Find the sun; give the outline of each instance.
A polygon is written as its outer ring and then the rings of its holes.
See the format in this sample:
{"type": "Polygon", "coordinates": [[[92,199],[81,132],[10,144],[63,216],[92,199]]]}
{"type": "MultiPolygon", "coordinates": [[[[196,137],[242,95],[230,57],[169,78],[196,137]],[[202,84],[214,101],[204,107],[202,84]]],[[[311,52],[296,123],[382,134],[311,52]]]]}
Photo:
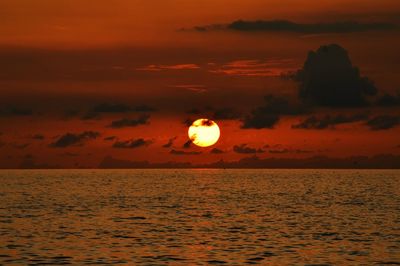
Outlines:
{"type": "Polygon", "coordinates": [[[195,145],[202,147],[207,147],[215,144],[218,140],[220,136],[220,130],[217,124],[213,121],[209,119],[202,118],[193,122],[191,126],[189,127],[188,131],[188,135],[189,137],[195,145]]]}

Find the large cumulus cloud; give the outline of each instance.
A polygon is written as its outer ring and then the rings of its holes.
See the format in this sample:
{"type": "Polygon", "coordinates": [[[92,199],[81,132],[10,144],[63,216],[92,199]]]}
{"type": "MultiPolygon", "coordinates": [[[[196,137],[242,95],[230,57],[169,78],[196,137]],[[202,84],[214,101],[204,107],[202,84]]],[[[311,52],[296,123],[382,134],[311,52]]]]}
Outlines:
{"type": "Polygon", "coordinates": [[[340,107],[357,107],[367,105],[367,96],[372,96],[377,93],[377,89],[371,80],[366,77],[361,76],[358,68],[353,65],[346,50],[337,44],[331,44],[322,46],[316,51],[310,51],[302,69],[298,71],[294,78],[300,83],[299,92],[299,96],[307,103],[319,106],[340,107]]]}

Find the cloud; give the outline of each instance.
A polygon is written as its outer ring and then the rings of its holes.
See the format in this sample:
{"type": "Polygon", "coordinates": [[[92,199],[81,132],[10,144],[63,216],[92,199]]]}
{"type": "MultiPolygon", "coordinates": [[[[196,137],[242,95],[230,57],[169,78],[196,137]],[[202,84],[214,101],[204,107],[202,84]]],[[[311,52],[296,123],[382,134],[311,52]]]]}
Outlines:
{"type": "Polygon", "coordinates": [[[146,105],[139,105],[134,107],[133,106],[132,111],[137,112],[152,112],[156,111],[156,109],[150,106],[146,105]]]}
{"type": "Polygon", "coordinates": [[[12,107],[10,108],[5,108],[2,110],[0,110],[0,116],[29,116],[33,115],[33,111],[31,109],[27,108],[16,107],[12,107]]]}
{"type": "Polygon", "coordinates": [[[337,115],[326,115],[322,117],[312,116],[309,117],[297,124],[292,125],[293,130],[294,129],[324,129],[329,128],[333,129],[337,125],[341,124],[357,122],[366,120],[369,116],[367,114],[363,114],[347,115],[339,114],[337,115]]]}
{"type": "Polygon", "coordinates": [[[233,151],[237,153],[244,154],[251,154],[260,153],[264,153],[265,151],[259,148],[258,149],[256,148],[248,147],[247,144],[242,144],[240,145],[236,145],[233,147],[233,151]]]}
{"type": "Polygon", "coordinates": [[[151,64],[153,65],[148,65],[143,67],[137,68],[136,69],[136,70],[145,71],[153,71],[172,70],[193,70],[200,69],[200,66],[196,64],[184,64],[166,65],[159,65],[151,64]]]}
{"type": "Polygon", "coordinates": [[[192,151],[185,151],[172,149],[170,152],[170,154],[177,155],[200,155],[201,153],[202,152],[192,151]]]}
{"type": "Polygon", "coordinates": [[[168,148],[172,147],[174,142],[177,138],[176,136],[174,137],[169,139],[167,143],[161,146],[164,148],[168,148]]]}
{"type": "Polygon", "coordinates": [[[194,119],[190,118],[188,118],[183,121],[181,122],[188,127],[192,125],[194,121],[194,119]]]}
{"type": "Polygon", "coordinates": [[[238,119],[242,116],[241,115],[239,112],[232,108],[228,108],[220,108],[215,110],[212,116],[214,120],[233,120],[238,119]]]}
{"type": "Polygon", "coordinates": [[[176,85],[170,86],[168,87],[184,89],[190,91],[198,93],[203,93],[207,91],[207,87],[205,85],[193,84],[184,84],[180,85],[176,85]]]}
{"type": "Polygon", "coordinates": [[[100,136],[100,132],[90,131],[85,131],[79,134],[69,133],[67,133],[58,138],[55,142],[52,143],[48,146],[55,148],[63,148],[71,146],[79,146],[83,145],[84,142],[95,139],[100,136]]]}
{"type": "Polygon", "coordinates": [[[40,134],[34,134],[32,137],[32,139],[39,140],[44,140],[45,139],[44,135],[40,134]]]}
{"type": "Polygon", "coordinates": [[[128,106],[123,104],[115,104],[103,103],[94,107],[92,111],[94,112],[101,113],[124,113],[129,111],[132,109],[128,106]]]}
{"type": "Polygon", "coordinates": [[[131,119],[125,118],[118,120],[112,121],[112,122],[109,126],[109,127],[116,128],[131,127],[135,127],[140,125],[144,125],[149,123],[148,121],[150,117],[149,115],[143,115],[135,119],[131,119]]]}
{"type": "Polygon", "coordinates": [[[250,114],[246,116],[243,120],[242,128],[247,129],[254,128],[252,129],[273,128],[279,121],[281,115],[292,115],[301,114],[306,111],[304,107],[300,105],[290,103],[287,99],[279,96],[268,95],[264,97],[265,103],[264,105],[253,110],[252,110],[250,114]]]}
{"type": "Polygon", "coordinates": [[[355,107],[367,105],[366,96],[372,96],[377,93],[377,89],[372,82],[366,77],[361,76],[358,68],[353,66],[346,50],[337,44],[329,44],[331,45],[322,46],[316,51],[310,51],[302,69],[298,71],[293,79],[300,82],[299,89],[299,96],[307,103],[319,106],[340,107],[355,107]]]}
{"type": "Polygon", "coordinates": [[[90,111],[86,113],[81,117],[81,120],[87,120],[100,119],[100,117],[99,113],[93,112],[94,111],[90,111]]]}
{"type": "Polygon", "coordinates": [[[287,59],[270,59],[268,60],[238,60],[227,63],[220,66],[216,65],[209,70],[209,72],[219,74],[223,74],[233,76],[261,77],[278,77],[282,75],[282,73],[292,71],[296,69],[296,66],[292,65],[294,64],[293,60],[287,59]]]}
{"type": "Polygon", "coordinates": [[[286,20],[259,20],[253,21],[237,20],[227,25],[218,24],[203,26],[197,26],[192,29],[196,31],[201,32],[220,30],[230,30],[248,32],[291,32],[305,34],[337,33],[363,32],[368,31],[381,31],[394,30],[399,29],[397,25],[389,23],[363,23],[351,21],[342,21],[326,23],[298,23],[286,20]]]}
{"type": "Polygon", "coordinates": [[[389,107],[400,106],[400,92],[396,94],[398,95],[385,94],[379,98],[378,99],[376,103],[378,106],[389,107]]]}
{"type": "Polygon", "coordinates": [[[215,154],[222,154],[226,152],[222,150],[217,148],[213,148],[210,152],[210,153],[215,154]]]}
{"type": "Polygon", "coordinates": [[[182,148],[183,148],[187,149],[191,147],[192,143],[192,140],[191,139],[187,141],[183,144],[182,148]]]}
{"type": "Polygon", "coordinates": [[[379,115],[367,121],[366,124],[371,130],[383,130],[390,129],[399,125],[400,125],[400,116],[390,115],[379,115]]]}
{"type": "Polygon", "coordinates": [[[113,145],[114,148],[137,148],[145,146],[148,146],[154,142],[151,140],[146,140],[142,138],[137,138],[139,139],[135,139],[123,141],[116,141],[113,145]]]}
{"type": "Polygon", "coordinates": [[[116,139],[118,137],[114,136],[107,136],[109,137],[105,137],[104,140],[107,141],[112,141],[116,139]]]}

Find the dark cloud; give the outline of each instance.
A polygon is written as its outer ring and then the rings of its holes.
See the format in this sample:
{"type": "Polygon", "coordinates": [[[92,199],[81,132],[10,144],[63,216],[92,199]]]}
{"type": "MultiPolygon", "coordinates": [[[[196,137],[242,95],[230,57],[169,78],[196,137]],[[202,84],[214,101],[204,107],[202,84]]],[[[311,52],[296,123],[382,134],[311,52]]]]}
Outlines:
{"type": "Polygon", "coordinates": [[[99,113],[94,112],[92,111],[88,111],[90,112],[86,112],[81,118],[81,120],[87,120],[100,119],[100,117],[99,113]]]}
{"type": "Polygon", "coordinates": [[[308,24],[298,23],[286,20],[276,20],[264,21],[266,20],[251,21],[237,20],[228,25],[227,28],[232,30],[243,31],[266,31],[291,32],[312,34],[323,33],[338,33],[359,32],[375,30],[391,30],[396,29],[399,27],[393,24],[387,23],[371,23],[345,22],[321,23],[316,23],[308,24]]]}
{"type": "Polygon", "coordinates": [[[243,121],[242,128],[247,129],[252,128],[256,129],[269,128],[273,128],[279,121],[281,115],[292,115],[301,114],[305,112],[305,108],[302,106],[290,103],[288,100],[282,97],[270,95],[264,97],[266,103],[262,106],[252,110],[250,114],[246,116],[243,121]]]}
{"type": "Polygon", "coordinates": [[[360,76],[359,68],[353,66],[346,50],[337,44],[330,45],[322,46],[316,51],[310,51],[302,69],[297,72],[294,79],[300,82],[299,91],[300,97],[307,103],[319,106],[340,107],[354,107],[363,106],[367,104],[366,96],[373,96],[378,92],[372,81],[365,77],[360,76]]]}
{"type": "Polygon", "coordinates": [[[186,148],[184,149],[190,148],[192,144],[192,140],[191,139],[187,141],[183,144],[182,148],[186,148]]]}
{"type": "Polygon", "coordinates": [[[322,117],[312,116],[309,117],[302,121],[298,124],[292,125],[293,130],[294,129],[318,129],[335,128],[335,126],[341,124],[357,122],[366,120],[369,116],[367,114],[363,114],[349,115],[337,114],[339,115],[326,115],[322,117]]]}
{"type": "Polygon", "coordinates": [[[33,115],[33,110],[32,110],[28,108],[14,107],[10,107],[12,108],[8,108],[0,109],[0,116],[29,116],[33,115]]]}
{"type": "Polygon", "coordinates": [[[44,140],[45,139],[44,135],[40,134],[34,134],[32,137],[32,139],[39,140],[44,140]]]}
{"type": "Polygon", "coordinates": [[[200,155],[201,153],[202,152],[192,151],[188,151],[176,150],[174,149],[170,151],[170,154],[177,155],[200,155]]]}
{"type": "Polygon", "coordinates": [[[186,118],[188,119],[185,119],[182,123],[188,127],[189,127],[193,124],[194,120],[195,119],[190,118],[186,118]]]}
{"type": "Polygon", "coordinates": [[[375,117],[374,117],[366,122],[366,125],[372,130],[383,130],[390,129],[396,126],[400,125],[400,116],[390,115],[380,115],[375,117]]]}
{"type": "Polygon", "coordinates": [[[63,148],[71,146],[79,146],[83,145],[83,143],[89,140],[95,139],[100,136],[100,132],[90,131],[86,131],[79,134],[69,133],[67,133],[58,138],[55,142],[52,143],[48,146],[55,148],[63,148]]]}
{"type": "Polygon", "coordinates": [[[246,154],[264,153],[265,151],[259,148],[253,148],[246,145],[248,144],[243,144],[239,145],[235,145],[233,148],[233,151],[237,153],[246,154]]]}
{"type": "Polygon", "coordinates": [[[109,137],[105,137],[104,140],[107,141],[111,141],[116,139],[118,137],[114,136],[107,136],[109,137]]]}
{"type": "Polygon", "coordinates": [[[213,148],[210,152],[210,153],[215,154],[221,154],[226,153],[222,150],[217,148],[213,148]]]}
{"type": "Polygon", "coordinates": [[[135,139],[123,141],[118,141],[113,144],[113,147],[116,148],[137,148],[141,147],[148,146],[154,142],[151,140],[146,140],[142,138],[137,138],[139,139],[135,139]]]}
{"type": "Polygon", "coordinates": [[[103,103],[94,107],[92,111],[94,112],[101,113],[124,113],[129,111],[132,109],[128,106],[123,104],[117,104],[103,103]]]}
{"type": "Polygon", "coordinates": [[[169,139],[167,143],[161,146],[164,148],[168,148],[172,147],[174,142],[177,138],[176,136],[174,137],[169,139]]]}
{"type": "Polygon", "coordinates": [[[131,127],[135,127],[140,125],[144,125],[149,123],[148,121],[150,117],[149,115],[141,115],[141,116],[135,119],[131,119],[125,118],[118,120],[112,121],[112,122],[109,126],[109,127],[116,128],[131,127]]]}
{"type": "Polygon", "coordinates": [[[213,116],[212,114],[213,119],[218,120],[232,120],[239,119],[241,116],[241,114],[237,111],[232,108],[230,108],[226,107],[228,108],[223,108],[217,109],[215,110],[213,116]]]}
{"type": "Polygon", "coordinates": [[[379,98],[378,99],[376,103],[378,106],[389,107],[400,106],[400,92],[396,94],[398,95],[385,94],[379,98]]]}
{"type": "Polygon", "coordinates": [[[306,34],[335,33],[366,32],[364,31],[382,31],[399,29],[397,25],[389,23],[362,23],[351,21],[342,21],[327,23],[298,23],[286,20],[259,20],[253,21],[237,20],[227,25],[219,24],[215,24],[203,26],[197,26],[192,29],[199,32],[203,32],[219,30],[230,30],[250,32],[290,32],[306,34]]]}
{"type": "Polygon", "coordinates": [[[186,111],[187,114],[195,115],[198,115],[202,113],[201,110],[200,110],[196,108],[193,108],[186,111]]]}
{"type": "Polygon", "coordinates": [[[144,105],[138,105],[140,106],[136,106],[132,108],[132,111],[139,112],[154,112],[158,110],[150,106],[144,105]]]}
{"type": "Polygon", "coordinates": [[[204,126],[209,127],[214,125],[215,124],[212,120],[208,119],[204,119],[202,120],[201,121],[201,126],[204,126]]]}

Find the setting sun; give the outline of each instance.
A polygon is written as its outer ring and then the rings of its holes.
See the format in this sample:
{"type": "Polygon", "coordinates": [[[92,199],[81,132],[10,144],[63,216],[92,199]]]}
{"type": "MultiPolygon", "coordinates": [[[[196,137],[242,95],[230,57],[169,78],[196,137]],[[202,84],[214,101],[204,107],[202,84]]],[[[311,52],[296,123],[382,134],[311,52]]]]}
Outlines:
{"type": "Polygon", "coordinates": [[[189,137],[195,145],[202,147],[207,147],[215,144],[218,140],[220,136],[220,131],[218,126],[214,121],[207,119],[199,119],[195,121],[194,121],[190,127],[189,126],[188,135],[189,137]]]}

